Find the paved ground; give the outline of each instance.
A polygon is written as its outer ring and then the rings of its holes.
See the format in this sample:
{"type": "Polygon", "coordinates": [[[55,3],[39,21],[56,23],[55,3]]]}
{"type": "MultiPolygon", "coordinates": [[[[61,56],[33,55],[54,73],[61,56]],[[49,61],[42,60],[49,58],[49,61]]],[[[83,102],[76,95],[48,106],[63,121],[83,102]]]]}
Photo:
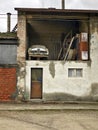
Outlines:
{"type": "Polygon", "coordinates": [[[6,103],[0,103],[0,130],[41,130],[98,130],[98,103],[51,103],[53,104],[47,103],[6,103]]]}
{"type": "Polygon", "coordinates": [[[29,111],[25,110],[27,111],[0,111],[0,130],[98,130],[98,111],[96,110],[56,110],[58,111],[54,110],[36,111],[29,111]]]}

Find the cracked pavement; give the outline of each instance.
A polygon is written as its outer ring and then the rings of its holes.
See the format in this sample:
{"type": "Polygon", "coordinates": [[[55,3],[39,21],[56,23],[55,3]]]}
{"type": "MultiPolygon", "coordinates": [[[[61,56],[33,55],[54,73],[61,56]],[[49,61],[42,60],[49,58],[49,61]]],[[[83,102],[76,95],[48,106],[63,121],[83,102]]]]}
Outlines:
{"type": "Polygon", "coordinates": [[[98,111],[94,110],[56,110],[58,111],[52,110],[47,110],[45,111],[0,111],[0,130],[19,130],[53,130],[98,130],[98,111]]]}

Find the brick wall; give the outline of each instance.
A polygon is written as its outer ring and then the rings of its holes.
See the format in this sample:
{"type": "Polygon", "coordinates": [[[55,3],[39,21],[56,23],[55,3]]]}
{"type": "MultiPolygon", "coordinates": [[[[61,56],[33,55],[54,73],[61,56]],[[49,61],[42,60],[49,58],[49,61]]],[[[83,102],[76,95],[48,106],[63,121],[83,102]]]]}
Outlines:
{"type": "Polygon", "coordinates": [[[8,101],[13,99],[11,98],[13,93],[15,92],[16,88],[16,68],[0,68],[0,101],[8,101]]]}

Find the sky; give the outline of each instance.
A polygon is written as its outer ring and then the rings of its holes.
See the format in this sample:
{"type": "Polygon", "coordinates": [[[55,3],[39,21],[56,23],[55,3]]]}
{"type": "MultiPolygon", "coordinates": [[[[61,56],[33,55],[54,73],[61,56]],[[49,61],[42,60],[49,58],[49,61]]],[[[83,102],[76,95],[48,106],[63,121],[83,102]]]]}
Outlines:
{"type": "MultiPolygon", "coordinates": [[[[5,32],[7,29],[6,30],[7,26],[6,13],[8,12],[12,13],[11,18],[11,28],[13,28],[17,22],[17,15],[13,15],[13,14],[17,14],[17,11],[14,10],[15,7],[19,7],[23,8],[21,7],[28,8],[47,8],[51,7],[59,9],[61,8],[61,0],[0,0],[0,32],[5,32]],[[2,15],[3,14],[5,15],[2,15]]],[[[65,0],[65,8],[68,9],[90,9],[97,10],[98,8],[98,0],[65,0]]]]}

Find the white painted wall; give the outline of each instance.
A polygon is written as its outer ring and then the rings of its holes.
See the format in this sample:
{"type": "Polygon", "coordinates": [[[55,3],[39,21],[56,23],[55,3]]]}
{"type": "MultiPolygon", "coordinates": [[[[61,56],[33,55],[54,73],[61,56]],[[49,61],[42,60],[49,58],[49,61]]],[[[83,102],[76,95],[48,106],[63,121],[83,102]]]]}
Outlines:
{"type": "Polygon", "coordinates": [[[92,34],[91,39],[91,51],[90,49],[91,57],[91,63],[92,61],[91,66],[91,78],[92,82],[98,82],[98,33],[95,29],[95,32],[92,34]]]}
{"type": "MultiPolygon", "coordinates": [[[[90,91],[91,81],[91,69],[86,62],[74,62],[72,61],[68,62],[68,61],[64,63],[63,61],[45,61],[46,62],[40,61],[26,61],[26,92],[27,90],[30,96],[31,82],[31,78],[30,80],[31,74],[31,68],[43,68],[43,93],[61,93],[66,93],[78,96],[84,96],[88,95],[90,91]],[[83,77],[75,77],[77,78],[72,77],[68,77],[68,68],[83,68],[83,77]],[[53,78],[52,76],[49,69],[49,66],[51,63],[54,64],[55,71],[55,75],[53,78]]],[[[44,100],[44,97],[43,98],[44,100]]]]}

